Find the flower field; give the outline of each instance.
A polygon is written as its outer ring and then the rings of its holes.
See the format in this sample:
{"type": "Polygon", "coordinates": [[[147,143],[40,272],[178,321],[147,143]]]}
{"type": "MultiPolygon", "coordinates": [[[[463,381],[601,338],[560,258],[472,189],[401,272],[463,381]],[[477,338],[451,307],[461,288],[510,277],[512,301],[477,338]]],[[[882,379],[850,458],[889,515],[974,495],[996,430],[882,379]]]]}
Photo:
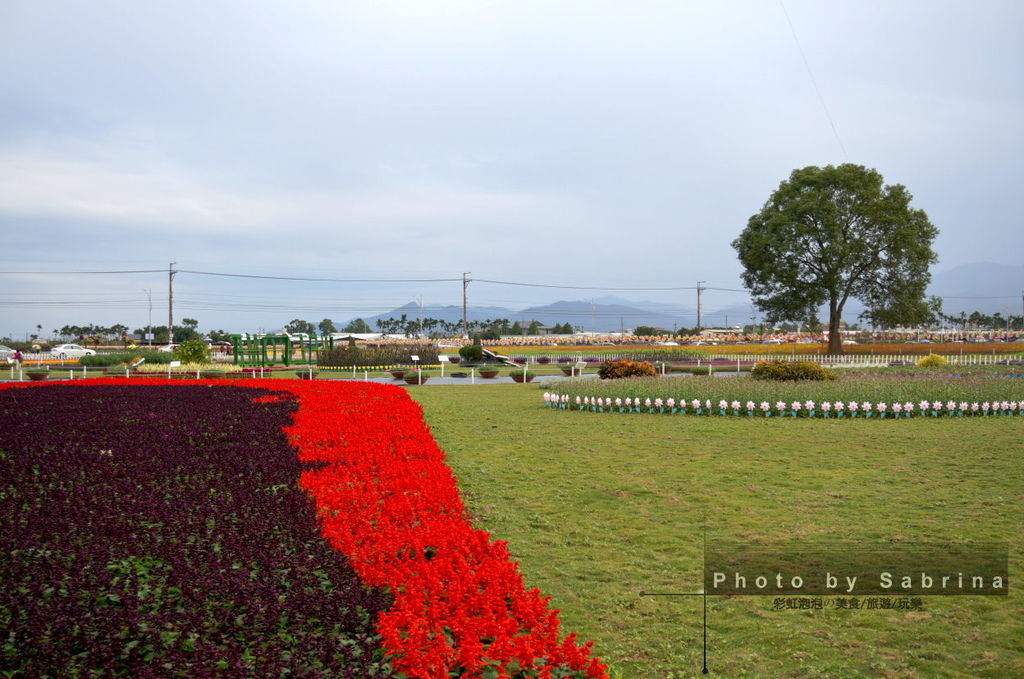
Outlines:
{"type": "Polygon", "coordinates": [[[129,676],[534,677],[605,677],[605,667],[572,635],[560,636],[558,614],[537,590],[527,590],[505,546],[469,524],[452,476],[416,405],[399,389],[385,385],[271,380],[178,382],[152,379],[139,386],[108,380],[0,388],[0,580],[0,617],[5,635],[0,665],[6,676],[129,676]]]}

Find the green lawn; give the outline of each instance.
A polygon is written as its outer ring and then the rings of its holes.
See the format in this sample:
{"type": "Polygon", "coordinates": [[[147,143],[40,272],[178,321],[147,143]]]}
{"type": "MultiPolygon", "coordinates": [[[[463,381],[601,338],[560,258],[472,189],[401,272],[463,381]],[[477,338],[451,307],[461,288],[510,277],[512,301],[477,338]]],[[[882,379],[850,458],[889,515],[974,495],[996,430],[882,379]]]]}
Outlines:
{"type": "MultiPolygon", "coordinates": [[[[638,592],[668,585],[676,591],[696,591],[701,587],[702,529],[706,520],[709,535],[748,542],[835,539],[885,545],[895,542],[1010,542],[1011,582],[1018,578],[1024,523],[1024,417],[915,419],[906,421],[709,418],[678,416],[593,414],[546,409],[536,385],[439,386],[412,390],[459,481],[460,489],[477,525],[509,543],[529,585],[541,588],[562,612],[563,628],[595,642],[595,653],[610,664],[613,676],[644,678],[692,677],[701,673],[702,599],[640,597],[638,592]]],[[[771,597],[708,597],[710,675],[733,677],[1024,677],[1024,597],[1012,587],[1009,597],[925,597],[923,611],[773,611],[771,597]]]]}

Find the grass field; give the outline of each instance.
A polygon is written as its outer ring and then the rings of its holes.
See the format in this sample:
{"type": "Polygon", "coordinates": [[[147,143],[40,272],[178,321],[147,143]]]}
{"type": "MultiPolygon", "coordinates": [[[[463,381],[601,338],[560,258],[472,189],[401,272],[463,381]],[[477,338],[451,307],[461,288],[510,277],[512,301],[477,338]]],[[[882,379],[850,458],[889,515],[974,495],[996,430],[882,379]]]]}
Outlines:
{"type": "MultiPolygon", "coordinates": [[[[712,418],[602,415],[546,409],[536,385],[430,387],[412,390],[459,481],[460,489],[477,525],[509,543],[530,585],[541,588],[561,611],[564,628],[596,642],[595,653],[610,664],[613,677],[669,679],[701,674],[702,598],[641,598],[639,591],[668,583],[675,591],[696,592],[701,587],[702,531],[706,521],[709,536],[752,542],[840,539],[866,544],[1007,541],[1010,546],[1010,582],[1019,577],[1024,525],[1024,418],[916,419],[903,421],[712,418]]],[[[708,597],[709,668],[713,677],[1024,677],[1024,597],[1012,587],[1008,597],[924,597],[924,610],[774,611],[772,597],[708,597]]]]}

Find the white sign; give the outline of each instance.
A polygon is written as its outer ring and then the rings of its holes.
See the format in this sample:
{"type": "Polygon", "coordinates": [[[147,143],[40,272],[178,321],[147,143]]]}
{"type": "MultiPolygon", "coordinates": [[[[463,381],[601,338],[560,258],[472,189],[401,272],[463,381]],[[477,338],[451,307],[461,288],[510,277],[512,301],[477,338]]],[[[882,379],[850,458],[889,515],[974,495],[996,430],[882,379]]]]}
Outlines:
{"type": "Polygon", "coordinates": [[[149,340],[155,339],[155,337],[154,333],[145,333],[144,335],[144,339],[149,340]]]}
{"type": "Polygon", "coordinates": [[[181,365],[181,361],[177,360],[173,361],[172,361],[168,364],[169,366],[170,367],[180,367],[181,365]]]}
{"type": "Polygon", "coordinates": [[[420,359],[418,355],[411,355],[411,360],[414,362],[418,362],[420,359]]]}
{"type": "Polygon", "coordinates": [[[448,363],[450,360],[448,356],[444,355],[439,355],[438,360],[439,358],[439,362],[444,363],[448,363]]]}

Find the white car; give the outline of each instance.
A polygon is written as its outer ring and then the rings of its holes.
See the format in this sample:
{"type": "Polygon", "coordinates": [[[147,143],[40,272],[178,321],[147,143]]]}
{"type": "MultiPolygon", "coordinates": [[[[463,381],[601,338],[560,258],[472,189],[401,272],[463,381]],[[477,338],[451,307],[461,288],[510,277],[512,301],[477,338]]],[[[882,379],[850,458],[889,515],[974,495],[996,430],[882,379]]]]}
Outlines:
{"type": "Polygon", "coordinates": [[[85,348],[75,344],[62,344],[52,348],[50,353],[55,357],[62,360],[67,359],[76,359],[85,356],[97,355],[95,350],[85,348]]]}

